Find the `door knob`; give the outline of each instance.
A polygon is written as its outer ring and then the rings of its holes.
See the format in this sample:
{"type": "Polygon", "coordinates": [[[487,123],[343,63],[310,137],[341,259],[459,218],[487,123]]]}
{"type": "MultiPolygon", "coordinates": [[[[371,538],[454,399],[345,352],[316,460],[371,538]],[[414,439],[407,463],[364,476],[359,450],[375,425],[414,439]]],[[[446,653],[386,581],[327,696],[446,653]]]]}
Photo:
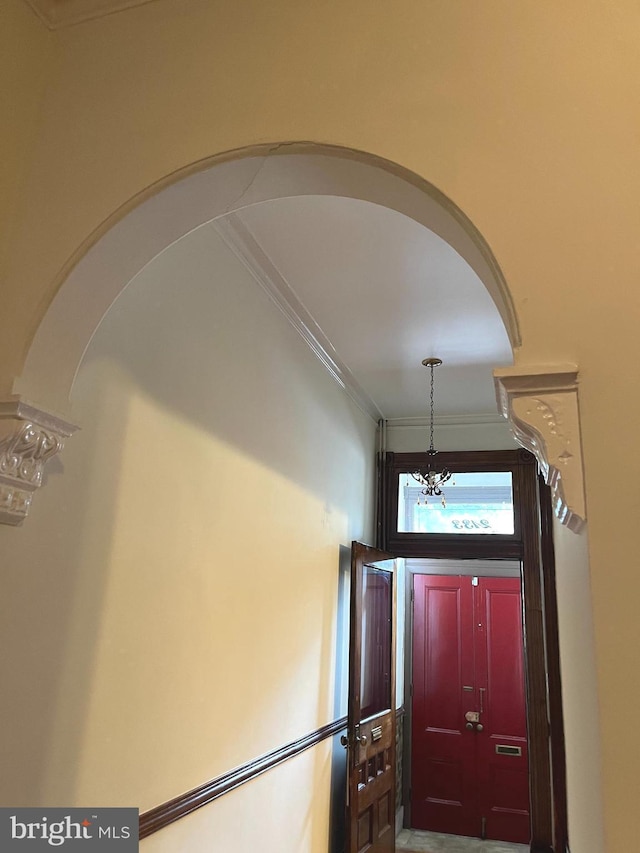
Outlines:
{"type": "Polygon", "coordinates": [[[365,735],[359,735],[356,737],[356,741],[362,746],[366,746],[367,742],[367,736],[365,735]]]}
{"type": "Polygon", "coordinates": [[[340,742],[343,747],[347,748],[349,744],[349,740],[347,736],[348,735],[342,735],[340,739],[340,742]]]}
{"type": "Polygon", "coordinates": [[[478,732],[482,732],[483,730],[483,725],[479,723],[478,725],[477,723],[476,729],[478,732]]]}
{"type": "Polygon", "coordinates": [[[474,727],[473,723],[469,722],[467,722],[466,725],[466,729],[468,730],[472,730],[474,727]]]}

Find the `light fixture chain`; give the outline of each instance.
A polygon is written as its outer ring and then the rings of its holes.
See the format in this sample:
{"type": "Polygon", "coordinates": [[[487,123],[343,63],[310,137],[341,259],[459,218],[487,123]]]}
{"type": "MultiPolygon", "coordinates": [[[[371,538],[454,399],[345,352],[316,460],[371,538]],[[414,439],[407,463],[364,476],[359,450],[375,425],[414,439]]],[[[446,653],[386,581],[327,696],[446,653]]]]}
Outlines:
{"type": "MultiPolygon", "coordinates": [[[[427,454],[427,471],[423,474],[419,469],[410,475],[422,487],[420,494],[425,496],[424,506],[426,506],[428,497],[437,496],[441,497],[442,508],[446,508],[446,500],[441,488],[452,476],[450,471],[445,467],[438,473],[435,462],[436,452],[434,442],[434,366],[442,364],[442,360],[437,358],[428,358],[423,360],[422,365],[430,367],[430,445],[427,454]]],[[[417,505],[421,506],[420,496],[418,496],[417,505]]]]}
{"type": "Polygon", "coordinates": [[[434,365],[431,363],[430,368],[431,373],[430,380],[430,452],[433,453],[434,449],[434,365]]]}

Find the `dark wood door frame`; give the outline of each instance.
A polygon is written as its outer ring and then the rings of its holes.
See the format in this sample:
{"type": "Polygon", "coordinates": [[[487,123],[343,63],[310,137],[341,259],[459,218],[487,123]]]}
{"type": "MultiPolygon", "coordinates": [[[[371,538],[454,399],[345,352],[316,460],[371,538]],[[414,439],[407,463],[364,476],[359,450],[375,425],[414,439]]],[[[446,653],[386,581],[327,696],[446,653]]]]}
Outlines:
{"type": "Polygon", "coordinates": [[[553,554],[551,502],[548,488],[538,475],[536,459],[525,450],[438,454],[440,462],[455,471],[511,470],[513,475],[514,501],[516,512],[516,531],[513,537],[457,537],[435,534],[397,534],[397,485],[399,473],[415,470],[424,462],[424,454],[384,454],[379,458],[378,546],[399,556],[465,558],[515,558],[521,561],[528,734],[530,759],[531,853],[565,853],[567,848],[566,785],[554,559],[553,554]]]}

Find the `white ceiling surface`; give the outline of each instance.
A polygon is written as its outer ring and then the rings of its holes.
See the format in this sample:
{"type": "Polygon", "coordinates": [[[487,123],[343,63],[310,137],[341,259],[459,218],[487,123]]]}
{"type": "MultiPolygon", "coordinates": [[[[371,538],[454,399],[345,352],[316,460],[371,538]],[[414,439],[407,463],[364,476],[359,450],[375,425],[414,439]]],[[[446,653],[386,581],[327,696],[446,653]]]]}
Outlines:
{"type": "Polygon", "coordinates": [[[446,415],[497,415],[492,368],[513,363],[507,332],[491,297],[474,271],[444,240],[403,214],[360,200],[322,196],[303,196],[272,201],[244,209],[237,216],[330,341],[338,356],[386,419],[424,417],[429,411],[428,389],[429,371],[420,364],[423,358],[437,356],[445,362],[435,370],[435,406],[438,419],[446,415]]]}

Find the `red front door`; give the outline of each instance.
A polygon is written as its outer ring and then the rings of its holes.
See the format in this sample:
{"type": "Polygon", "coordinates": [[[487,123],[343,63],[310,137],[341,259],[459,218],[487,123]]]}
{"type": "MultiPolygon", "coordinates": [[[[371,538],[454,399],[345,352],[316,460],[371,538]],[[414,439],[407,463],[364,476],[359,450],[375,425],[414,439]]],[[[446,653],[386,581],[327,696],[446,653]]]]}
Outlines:
{"type": "Polygon", "coordinates": [[[513,578],[482,578],[415,575],[414,582],[412,741],[412,826],[435,831],[526,843],[529,839],[529,797],[521,617],[520,580],[513,578]]]}

